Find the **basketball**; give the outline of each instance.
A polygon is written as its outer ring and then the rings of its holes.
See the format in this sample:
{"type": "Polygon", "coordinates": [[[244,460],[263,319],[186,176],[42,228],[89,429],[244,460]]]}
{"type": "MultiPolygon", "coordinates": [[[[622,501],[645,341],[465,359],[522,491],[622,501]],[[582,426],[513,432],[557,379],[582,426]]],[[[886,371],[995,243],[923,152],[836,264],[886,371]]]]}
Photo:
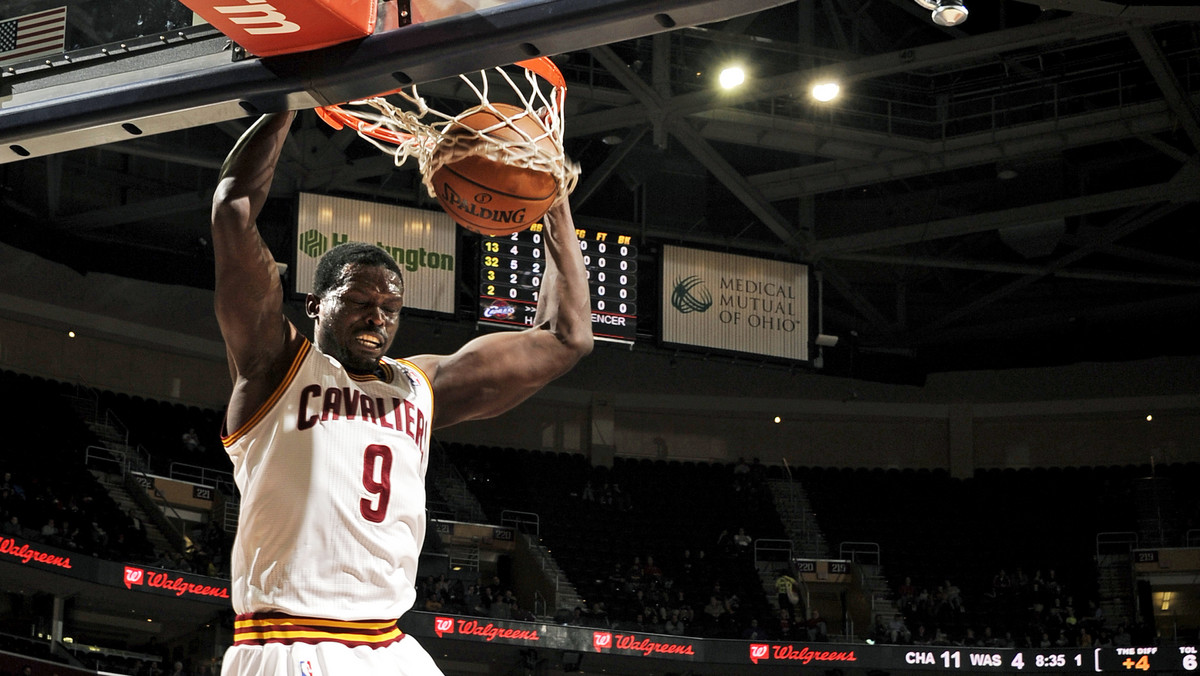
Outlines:
{"type": "MultiPolygon", "coordinates": [[[[444,210],[458,223],[469,230],[486,235],[507,235],[523,230],[543,216],[553,203],[557,194],[557,183],[550,173],[508,165],[480,156],[468,156],[458,161],[443,165],[434,172],[432,179],[437,199],[444,210]]],[[[447,130],[447,134],[470,134],[494,126],[504,120],[493,112],[485,109],[466,116],[452,124],[447,130]]],[[[540,122],[527,114],[511,123],[534,138],[544,134],[540,122]]],[[[524,137],[507,125],[490,132],[488,136],[503,140],[521,141],[524,137]]],[[[510,119],[523,112],[522,107],[494,102],[493,107],[510,119]]],[[[553,141],[547,137],[537,142],[539,147],[551,153],[555,152],[553,141]]]]}

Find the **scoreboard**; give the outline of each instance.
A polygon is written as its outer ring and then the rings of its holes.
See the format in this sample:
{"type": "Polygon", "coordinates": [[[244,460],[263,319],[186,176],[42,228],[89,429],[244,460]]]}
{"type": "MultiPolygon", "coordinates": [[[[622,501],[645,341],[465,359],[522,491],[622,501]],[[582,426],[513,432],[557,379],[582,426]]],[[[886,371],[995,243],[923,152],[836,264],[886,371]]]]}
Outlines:
{"type": "MultiPolygon", "coordinates": [[[[543,241],[543,223],[537,222],[526,229],[510,235],[480,238],[480,267],[479,312],[477,319],[481,323],[521,328],[532,326],[546,263],[543,241]]],[[[593,334],[597,339],[631,343],[635,341],[637,318],[637,251],[630,236],[599,230],[575,229],[588,277],[591,298],[593,334]]]]}

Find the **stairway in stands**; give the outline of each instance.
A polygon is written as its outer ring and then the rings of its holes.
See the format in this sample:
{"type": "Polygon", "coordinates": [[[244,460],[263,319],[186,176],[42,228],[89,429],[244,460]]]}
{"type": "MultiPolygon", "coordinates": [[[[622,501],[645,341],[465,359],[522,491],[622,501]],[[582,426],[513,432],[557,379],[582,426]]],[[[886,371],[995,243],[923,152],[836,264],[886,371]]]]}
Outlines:
{"type": "Polygon", "coordinates": [[[77,394],[63,396],[101,445],[86,448],[85,462],[90,472],[125,513],[136,517],[142,524],[147,539],[158,552],[171,552],[179,550],[162,531],[155,520],[146,513],[129,492],[124,478],[130,473],[144,475],[149,473],[149,462],[141,456],[144,450],[130,445],[128,428],[108,410],[101,410],[98,395],[82,387],[77,394]]]}

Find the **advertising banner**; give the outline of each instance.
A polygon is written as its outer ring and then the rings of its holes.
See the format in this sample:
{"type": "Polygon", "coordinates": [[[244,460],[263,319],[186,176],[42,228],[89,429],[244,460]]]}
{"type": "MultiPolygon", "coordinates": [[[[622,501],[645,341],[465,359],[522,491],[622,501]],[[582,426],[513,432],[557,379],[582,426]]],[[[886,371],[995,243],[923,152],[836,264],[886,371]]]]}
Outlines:
{"type": "Polygon", "coordinates": [[[3,535],[0,539],[0,566],[7,563],[66,576],[111,587],[122,587],[132,592],[147,593],[176,598],[194,600],[228,607],[230,603],[229,580],[141,565],[121,563],[103,560],[36,542],[3,535]]]}
{"type": "Polygon", "coordinates": [[[456,226],[445,212],[416,209],[301,192],[298,207],[296,264],[293,276],[295,294],[308,294],[311,290],[318,260],[330,248],[349,241],[363,242],[380,246],[395,259],[404,273],[404,307],[450,314],[454,312],[457,267],[456,254],[456,226]]]}
{"type": "Polygon", "coordinates": [[[808,266],[708,251],[667,246],[663,248],[662,297],[662,338],[665,342],[797,360],[808,360],[808,266]]]}

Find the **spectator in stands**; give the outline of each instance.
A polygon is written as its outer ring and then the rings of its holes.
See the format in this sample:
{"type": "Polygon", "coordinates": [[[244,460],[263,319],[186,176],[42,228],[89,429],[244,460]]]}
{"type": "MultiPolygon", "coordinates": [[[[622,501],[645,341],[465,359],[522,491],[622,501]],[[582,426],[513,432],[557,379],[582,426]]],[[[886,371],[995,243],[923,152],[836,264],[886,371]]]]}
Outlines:
{"type": "Polygon", "coordinates": [[[704,607],[703,611],[707,618],[707,623],[711,626],[716,626],[724,615],[728,612],[724,600],[715,595],[711,595],[708,604],[704,607]]]}
{"type": "Polygon", "coordinates": [[[947,578],[942,587],[944,595],[944,601],[951,611],[958,612],[963,610],[963,604],[961,596],[961,589],[947,578]]]}
{"type": "Polygon", "coordinates": [[[187,452],[193,454],[202,454],[207,450],[201,443],[199,436],[194,427],[192,427],[182,434],[182,445],[187,452]]]}
{"type": "Polygon", "coordinates": [[[648,555],[643,570],[644,579],[651,585],[657,584],[661,584],[663,580],[663,572],[659,566],[655,563],[653,556],[648,555]]]}
{"type": "Polygon", "coordinates": [[[612,487],[612,505],[618,510],[624,512],[633,511],[633,506],[632,499],[630,494],[622,490],[619,484],[614,483],[612,487]]]}
{"type": "Polygon", "coordinates": [[[742,633],[741,638],[745,640],[758,641],[765,640],[767,637],[767,633],[759,625],[758,618],[751,618],[750,623],[742,633]]]}
{"type": "Polygon", "coordinates": [[[44,542],[51,543],[58,539],[61,531],[57,526],[53,518],[48,518],[46,522],[40,530],[41,537],[44,542]]]}
{"type": "Polygon", "coordinates": [[[678,610],[673,610],[670,615],[664,626],[665,633],[678,636],[686,634],[687,627],[681,618],[678,610]]]}
{"type": "Polygon", "coordinates": [[[424,610],[430,612],[439,612],[444,608],[443,604],[436,593],[431,591],[426,596],[423,607],[424,610]]]}
{"type": "Polygon", "coordinates": [[[631,564],[627,569],[626,578],[629,589],[637,591],[642,589],[642,584],[644,577],[644,567],[639,556],[635,556],[631,564]]]}
{"type": "Polygon", "coordinates": [[[481,607],[482,601],[479,590],[479,584],[471,584],[466,590],[463,603],[466,614],[475,614],[479,615],[486,614],[486,609],[481,607]]]}
{"type": "Polygon", "coordinates": [[[9,491],[13,499],[20,500],[26,500],[26,495],[24,489],[14,478],[11,472],[6,471],[4,474],[3,483],[0,483],[0,488],[9,491]]]}
{"type": "MultiPolygon", "coordinates": [[[[597,600],[592,605],[590,612],[593,626],[607,628],[611,626],[609,615],[606,605],[603,601],[597,600]]],[[[513,597],[512,602],[515,606],[517,600],[513,597]]]]}
{"type": "Polygon", "coordinates": [[[797,583],[796,579],[790,575],[788,569],[782,569],[776,578],[774,586],[777,594],[777,600],[779,608],[794,608],[800,600],[797,583]]]}
{"type": "Polygon", "coordinates": [[[810,615],[806,623],[807,634],[810,641],[828,641],[827,625],[817,609],[810,610],[810,615]]]}
{"type": "Polygon", "coordinates": [[[737,532],[733,537],[734,549],[736,556],[747,557],[752,552],[752,539],[745,531],[745,527],[739,527],[737,532]]]}
{"type": "Polygon", "coordinates": [[[678,564],[679,570],[681,580],[686,583],[693,580],[693,573],[694,563],[690,549],[684,549],[678,564]]]}
{"type": "Polygon", "coordinates": [[[903,583],[897,589],[897,604],[899,608],[903,610],[908,608],[914,603],[917,591],[911,577],[906,576],[903,583]]]}
{"type": "Polygon", "coordinates": [[[627,581],[623,566],[620,563],[616,563],[612,572],[609,575],[607,580],[610,593],[615,594],[623,593],[627,588],[627,581]]]}
{"type": "Polygon", "coordinates": [[[585,626],[588,625],[584,616],[582,607],[576,606],[572,611],[568,624],[575,626],[585,626]]]}
{"type": "Polygon", "coordinates": [[[792,641],[797,639],[792,610],[787,608],[781,608],[778,613],[776,622],[775,639],[782,641],[792,641]]]}
{"type": "Polygon", "coordinates": [[[887,628],[887,642],[894,644],[909,644],[912,640],[912,635],[901,613],[895,613],[887,628]]]}
{"type": "Polygon", "coordinates": [[[25,537],[23,528],[20,524],[18,515],[11,515],[8,520],[4,522],[2,531],[4,535],[15,537],[25,537]]]}

